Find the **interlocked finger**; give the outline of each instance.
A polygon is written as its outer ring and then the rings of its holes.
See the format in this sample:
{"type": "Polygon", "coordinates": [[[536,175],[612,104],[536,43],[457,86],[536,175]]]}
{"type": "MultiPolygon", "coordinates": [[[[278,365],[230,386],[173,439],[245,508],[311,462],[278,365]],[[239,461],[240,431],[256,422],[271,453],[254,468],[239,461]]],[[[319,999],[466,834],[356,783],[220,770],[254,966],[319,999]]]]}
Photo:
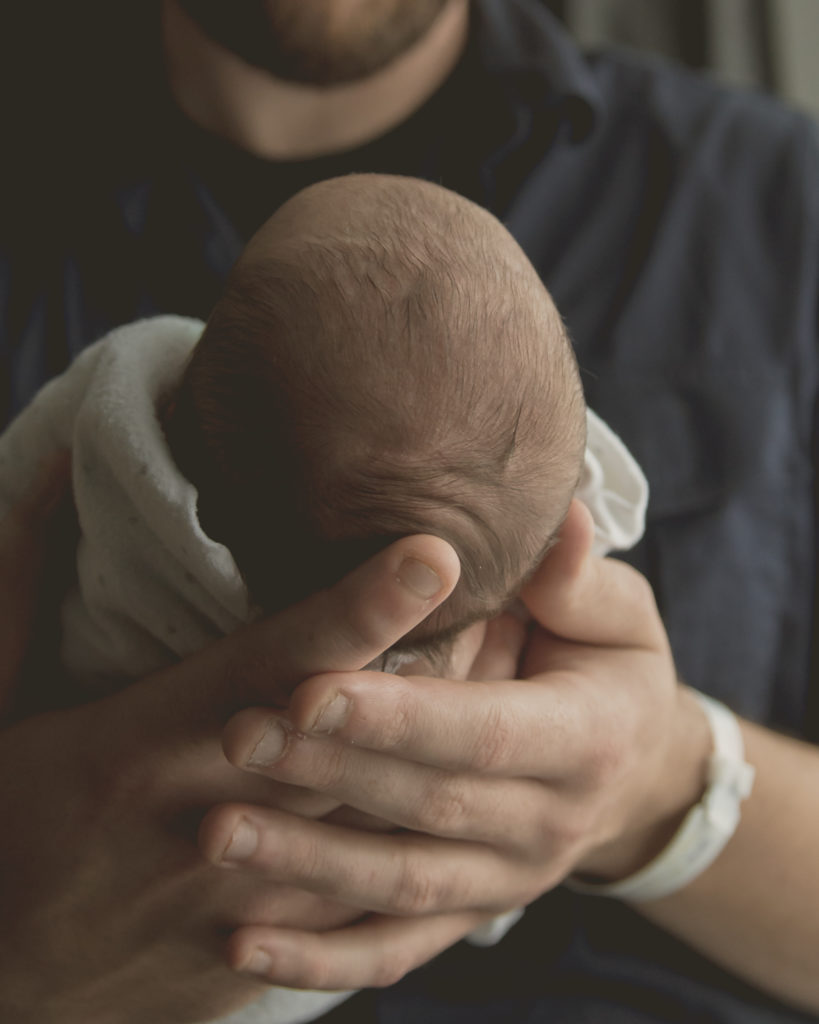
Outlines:
{"type": "Polygon", "coordinates": [[[509,779],[454,772],[402,760],[326,738],[301,737],[291,734],[289,749],[276,764],[265,770],[266,777],[277,782],[305,788],[319,796],[393,825],[429,835],[481,843],[513,851],[550,846],[548,814],[559,813],[560,794],[554,794],[539,781],[525,777],[509,779]]]}
{"type": "Polygon", "coordinates": [[[256,872],[280,884],[289,885],[362,909],[401,917],[464,911],[497,912],[525,903],[559,880],[566,863],[560,858],[552,867],[521,863],[512,871],[507,856],[483,844],[440,839],[407,832],[383,834],[367,833],[321,822],[309,821],[281,812],[248,807],[231,809],[229,814],[220,817],[219,809],[206,815],[200,831],[200,846],[207,857],[217,864],[256,872]]]}

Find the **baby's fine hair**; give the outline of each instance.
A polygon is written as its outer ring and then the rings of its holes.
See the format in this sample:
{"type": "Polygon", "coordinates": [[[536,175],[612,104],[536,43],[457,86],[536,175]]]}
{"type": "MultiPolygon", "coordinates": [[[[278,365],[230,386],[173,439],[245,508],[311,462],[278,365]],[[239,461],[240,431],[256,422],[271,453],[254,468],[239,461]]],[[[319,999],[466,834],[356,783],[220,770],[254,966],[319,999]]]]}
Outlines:
{"type": "Polygon", "coordinates": [[[180,469],[197,485],[202,528],[230,548],[256,602],[271,612],[333,583],[361,561],[403,535],[431,532],[451,542],[461,559],[462,572],[447,618],[450,632],[500,606],[531,570],[565,514],[579,473],[585,437],[584,403],[576,365],[561,320],[533,269],[508,232],[486,211],[437,185],[393,176],[357,175],[312,185],[285,204],[258,233],[233,271],[185,373],[167,432],[180,469]]]}

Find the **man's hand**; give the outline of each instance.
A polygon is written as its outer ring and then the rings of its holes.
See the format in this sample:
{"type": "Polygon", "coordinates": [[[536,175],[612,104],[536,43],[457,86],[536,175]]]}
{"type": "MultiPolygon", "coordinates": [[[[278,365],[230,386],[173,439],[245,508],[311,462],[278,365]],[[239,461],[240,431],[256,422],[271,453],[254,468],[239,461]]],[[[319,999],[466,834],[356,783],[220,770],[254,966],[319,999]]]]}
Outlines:
{"type": "MultiPolygon", "coordinates": [[[[194,845],[202,813],[218,801],[240,801],[313,815],[324,814],[338,802],[241,772],[226,763],[219,736],[229,716],[248,704],[284,705],[291,690],[306,676],[319,671],[360,669],[428,614],[453,588],[459,571],[453,550],[435,537],[414,537],[396,543],[333,588],[273,618],[226,638],[201,654],[97,703],[25,719],[0,732],[0,1018],[9,1024],[107,1024],[211,1020],[259,995],[259,984],[228,969],[224,954],[224,938],[237,927],[274,925],[321,929],[355,920],[362,911],[251,872],[222,872],[205,862],[194,845]]],[[[4,602],[2,666],[5,691],[15,687],[34,606],[34,580],[47,530],[43,527],[62,487],[59,467],[0,527],[0,590],[21,600],[4,602]]]]}
{"type": "MultiPolygon", "coordinates": [[[[282,782],[305,786],[401,827],[399,832],[363,834],[331,821],[308,821],[253,805],[225,805],[207,815],[199,839],[214,864],[251,867],[275,881],[371,910],[375,915],[353,927],[314,935],[262,927],[240,929],[232,938],[229,955],[236,970],[255,971],[278,984],[325,988],[387,984],[490,916],[533,900],[575,870],[611,879],[632,872],[660,849],[702,789],[710,736],[703,716],[677,682],[668,644],[648,583],[625,564],[590,557],[592,526],[588,512],[575,502],[557,545],[522,595],[538,625],[528,644],[521,681],[459,681],[371,674],[320,675],[300,685],[285,716],[254,708],[236,715],[225,732],[225,749],[232,764],[282,782]]],[[[482,672],[514,664],[517,651],[513,632],[481,655],[482,672]]]]}

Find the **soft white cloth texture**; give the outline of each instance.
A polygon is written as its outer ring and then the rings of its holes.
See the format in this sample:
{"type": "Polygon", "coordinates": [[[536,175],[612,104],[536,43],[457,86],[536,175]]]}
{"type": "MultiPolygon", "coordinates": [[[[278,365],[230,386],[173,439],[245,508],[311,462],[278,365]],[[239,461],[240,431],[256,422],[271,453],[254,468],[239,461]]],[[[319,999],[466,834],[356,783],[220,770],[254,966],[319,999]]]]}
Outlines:
{"type": "MultiPolygon", "coordinates": [[[[81,532],[77,555],[77,580],[63,606],[63,661],[68,670],[86,689],[116,687],[185,656],[258,615],[229,551],[203,533],[196,515],[197,490],[178,472],[167,447],[157,411],[174,390],[204,324],[196,320],[164,315],[122,327],[85,350],[61,376],[48,383],[0,438],[0,517],[26,491],[39,466],[60,447],[72,449],[72,484],[81,532]]],[[[578,495],[591,510],[595,522],[597,554],[634,545],[642,535],[648,493],[646,479],[624,445],[594,413],[588,412],[588,447],[578,495]]],[[[348,993],[313,993],[274,989],[258,1003],[226,1019],[233,1024],[299,1024],[314,1018],[345,998],[348,993]]],[[[498,940],[521,914],[514,910],[473,935],[473,941],[486,945],[498,940]]]]}

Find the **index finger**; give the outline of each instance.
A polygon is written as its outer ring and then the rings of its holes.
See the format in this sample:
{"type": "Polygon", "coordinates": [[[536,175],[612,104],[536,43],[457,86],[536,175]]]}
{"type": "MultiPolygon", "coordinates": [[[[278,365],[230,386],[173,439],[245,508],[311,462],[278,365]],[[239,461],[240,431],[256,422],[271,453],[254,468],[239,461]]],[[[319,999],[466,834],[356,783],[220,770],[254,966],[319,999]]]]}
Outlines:
{"type": "Polygon", "coordinates": [[[152,696],[152,715],[168,715],[164,719],[221,728],[231,713],[252,705],[285,707],[293,689],[304,679],[314,674],[362,669],[413,628],[449,596],[457,582],[460,567],[456,553],[448,543],[434,536],[420,535],[400,539],[343,578],[338,584],[259,622],[242,629],[170,669],[155,673],[149,685],[161,692],[152,696]]]}

